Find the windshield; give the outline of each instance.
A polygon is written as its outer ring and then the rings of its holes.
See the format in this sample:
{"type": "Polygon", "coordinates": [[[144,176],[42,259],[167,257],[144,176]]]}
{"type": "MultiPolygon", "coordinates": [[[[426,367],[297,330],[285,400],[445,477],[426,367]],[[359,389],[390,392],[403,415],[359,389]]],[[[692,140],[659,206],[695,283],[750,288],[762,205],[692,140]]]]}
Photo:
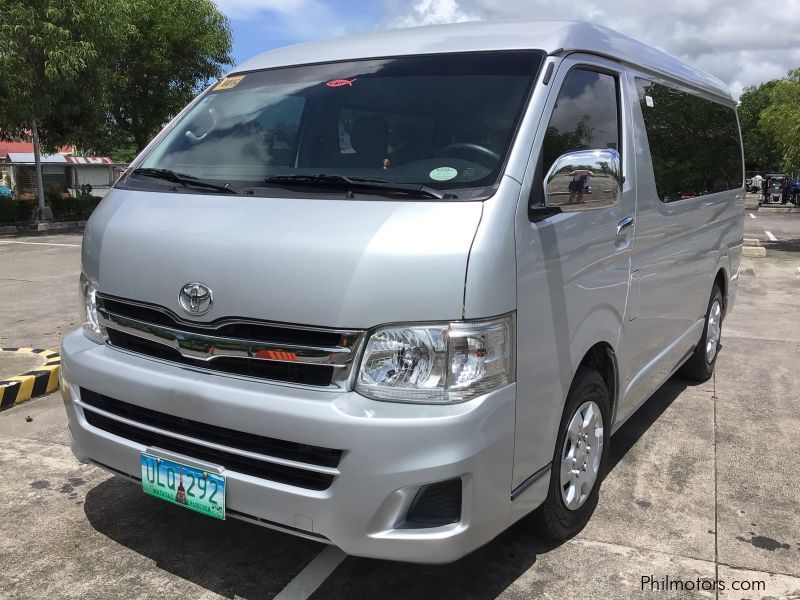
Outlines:
{"type": "MultiPolygon", "coordinates": [[[[285,176],[331,175],[457,191],[459,198],[480,196],[496,183],[542,58],[539,51],[452,54],[364,60],[273,69],[229,76],[208,91],[137,166],[146,169],[160,169],[240,190],[272,195],[294,193],[285,176]]],[[[209,193],[198,186],[175,187],[173,180],[142,176],[141,171],[127,180],[139,189],[169,186],[184,193],[209,193]]]]}

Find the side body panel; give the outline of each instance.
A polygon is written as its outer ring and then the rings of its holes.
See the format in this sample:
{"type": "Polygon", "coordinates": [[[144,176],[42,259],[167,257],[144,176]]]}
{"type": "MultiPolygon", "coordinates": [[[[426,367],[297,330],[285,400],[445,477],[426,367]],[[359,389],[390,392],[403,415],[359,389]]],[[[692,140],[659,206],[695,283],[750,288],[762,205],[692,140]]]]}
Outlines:
{"type": "Polygon", "coordinates": [[[516,213],[518,332],[517,345],[517,413],[513,489],[551,462],[564,402],[573,377],[584,355],[595,344],[601,342],[615,349],[618,343],[628,295],[632,227],[617,237],[616,228],[620,220],[634,214],[636,200],[633,173],[633,153],[628,151],[633,135],[628,124],[626,88],[621,85],[622,105],[623,173],[626,177],[621,202],[613,207],[562,213],[539,222],[530,222],[527,209],[534,178],[535,165],[561,84],[572,67],[587,66],[623,75],[619,64],[596,57],[573,55],[561,62],[554,75],[533,144],[516,213]]]}
{"type": "MultiPolygon", "coordinates": [[[[741,252],[743,228],[744,192],[740,189],[666,203],[658,198],[647,136],[635,83],[636,76],[659,81],[651,75],[631,70],[626,77],[628,111],[632,118],[636,168],[637,204],[632,260],[631,310],[626,318],[619,352],[620,382],[620,398],[617,413],[617,424],[622,422],[667,379],[694,348],[702,335],[703,321],[715,276],[720,269],[724,270],[729,295],[735,283],[741,252]]],[[[681,87],[665,81],[669,86],[681,87]]]]}

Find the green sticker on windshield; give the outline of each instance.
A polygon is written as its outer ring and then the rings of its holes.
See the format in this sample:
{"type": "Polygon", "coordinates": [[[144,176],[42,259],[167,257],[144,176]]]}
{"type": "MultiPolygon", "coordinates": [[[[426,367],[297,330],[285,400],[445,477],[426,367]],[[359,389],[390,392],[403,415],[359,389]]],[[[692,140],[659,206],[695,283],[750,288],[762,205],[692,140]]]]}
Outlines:
{"type": "Polygon", "coordinates": [[[434,180],[439,181],[446,181],[450,180],[454,178],[458,175],[458,171],[451,167],[439,167],[434,169],[429,173],[429,177],[434,180]]]}

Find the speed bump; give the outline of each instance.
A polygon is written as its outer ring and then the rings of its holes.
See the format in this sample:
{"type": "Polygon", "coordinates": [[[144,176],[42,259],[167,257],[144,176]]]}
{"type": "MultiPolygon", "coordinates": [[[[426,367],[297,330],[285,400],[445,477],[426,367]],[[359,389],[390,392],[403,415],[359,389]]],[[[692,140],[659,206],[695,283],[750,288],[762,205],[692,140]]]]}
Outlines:
{"type": "Polygon", "coordinates": [[[46,359],[46,363],[37,369],[0,381],[0,412],[30,399],[50,393],[59,388],[59,376],[61,360],[58,352],[54,350],[33,348],[0,348],[0,353],[26,353],[37,354],[46,359]]]}

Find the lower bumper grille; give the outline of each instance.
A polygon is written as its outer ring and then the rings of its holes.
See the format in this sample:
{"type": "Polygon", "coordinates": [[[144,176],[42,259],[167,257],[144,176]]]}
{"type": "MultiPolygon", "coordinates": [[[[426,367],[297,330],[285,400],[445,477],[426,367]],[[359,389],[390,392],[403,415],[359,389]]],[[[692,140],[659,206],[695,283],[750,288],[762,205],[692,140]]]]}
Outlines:
{"type": "Polygon", "coordinates": [[[84,414],[89,424],[106,432],[146,446],[155,446],[163,449],[222,466],[229,470],[259,478],[313,490],[325,490],[333,483],[334,475],[282,464],[278,464],[172,437],[169,433],[174,433],[219,445],[322,467],[337,467],[343,451],[259,436],[186,419],[140,407],[107,397],[81,388],[81,400],[85,407],[84,414]],[[94,412],[93,408],[161,430],[165,433],[156,432],[94,412]]]}

